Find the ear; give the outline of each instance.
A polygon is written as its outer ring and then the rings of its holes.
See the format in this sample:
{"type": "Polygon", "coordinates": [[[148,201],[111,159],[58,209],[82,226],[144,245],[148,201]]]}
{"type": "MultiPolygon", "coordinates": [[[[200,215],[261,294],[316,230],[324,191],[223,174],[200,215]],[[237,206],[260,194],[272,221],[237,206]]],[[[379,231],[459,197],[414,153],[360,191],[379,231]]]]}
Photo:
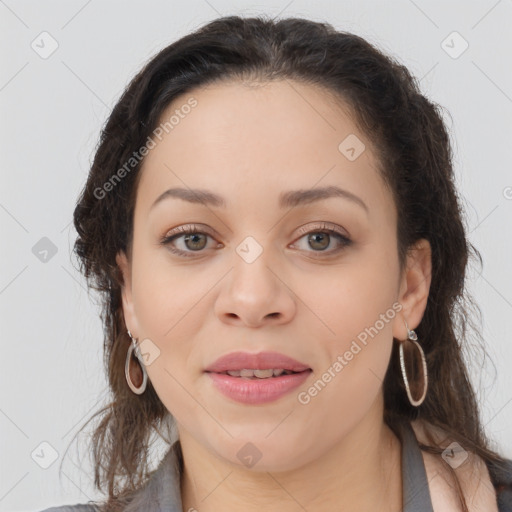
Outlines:
{"type": "Polygon", "coordinates": [[[406,265],[403,272],[400,283],[399,300],[403,308],[393,327],[393,336],[399,340],[403,340],[407,338],[407,329],[403,321],[405,318],[410,330],[415,329],[421,321],[427,304],[431,281],[432,266],[431,257],[431,246],[427,239],[421,239],[414,244],[408,251],[406,265]]]}
{"type": "Polygon", "coordinates": [[[134,338],[138,338],[138,325],[134,309],[132,297],[132,284],[131,265],[127,258],[126,254],[121,250],[116,256],[116,261],[121,271],[123,278],[123,284],[121,288],[121,293],[123,313],[126,327],[131,333],[134,338]]]}

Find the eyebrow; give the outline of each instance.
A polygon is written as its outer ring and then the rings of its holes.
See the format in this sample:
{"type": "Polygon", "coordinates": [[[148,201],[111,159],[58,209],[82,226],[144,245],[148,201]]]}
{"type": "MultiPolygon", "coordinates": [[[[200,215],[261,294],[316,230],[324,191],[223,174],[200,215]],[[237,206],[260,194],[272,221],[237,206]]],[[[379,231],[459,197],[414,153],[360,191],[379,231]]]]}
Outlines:
{"type": "MultiPolygon", "coordinates": [[[[279,195],[279,208],[290,208],[334,197],[342,198],[350,201],[360,206],[368,213],[369,209],[362,199],[350,192],[336,186],[327,186],[322,188],[304,189],[284,192],[279,195]]],[[[225,199],[221,196],[208,190],[200,189],[178,188],[171,188],[162,193],[155,201],[151,207],[152,210],[157,204],[166,199],[171,198],[177,198],[191,203],[207,205],[218,207],[226,208],[227,204],[225,199]]]]}

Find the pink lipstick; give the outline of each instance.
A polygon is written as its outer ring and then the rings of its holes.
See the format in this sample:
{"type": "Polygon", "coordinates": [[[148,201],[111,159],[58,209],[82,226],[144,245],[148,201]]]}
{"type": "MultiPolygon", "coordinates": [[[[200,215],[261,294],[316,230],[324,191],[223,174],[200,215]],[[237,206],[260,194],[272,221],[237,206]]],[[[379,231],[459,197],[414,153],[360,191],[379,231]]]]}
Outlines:
{"type": "Polygon", "coordinates": [[[205,370],[218,390],[227,397],[238,402],[248,404],[260,404],[274,401],[287,394],[302,384],[312,371],[310,367],[292,358],[276,352],[264,352],[253,354],[242,352],[234,352],[221,357],[209,366],[205,370]]]}

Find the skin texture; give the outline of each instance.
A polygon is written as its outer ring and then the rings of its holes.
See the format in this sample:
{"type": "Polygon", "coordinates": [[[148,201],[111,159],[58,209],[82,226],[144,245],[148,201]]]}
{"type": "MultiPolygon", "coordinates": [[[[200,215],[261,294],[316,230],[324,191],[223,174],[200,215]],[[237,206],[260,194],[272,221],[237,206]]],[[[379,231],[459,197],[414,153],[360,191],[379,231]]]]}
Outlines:
{"type": "Polygon", "coordinates": [[[409,253],[405,272],[399,272],[396,229],[397,221],[392,195],[381,178],[370,140],[354,124],[347,108],[317,87],[287,80],[261,84],[221,83],[199,88],[175,99],[161,118],[166,119],[192,95],[199,103],[145,157],[135,207],[132,259],[120,252],[117,259],[124,276],[123,309],[127,327],[138,340],[150,339],[161,353],[146,369],[158,395],[177,422],[185,463],[182,491],[184,509],[213,510],[311,510],[401,510],[400,442],[383,422],[382,382],[389,362],[393,339],[406,340],[405,318],[411,330],[419,324],[426,306],[430,284],[431,256],[429,243],[423,239],[409,253]],[[256,406],[240,404],[221,395],[203,370],[221,356],[238,350],[250,352],[278,351],[307,364],[314,370],[303,386],[274,402],[256,406]],[[402,308],[307,405],[299,403],[297,393],[308,388],[341,356],[364,329],[374,325],[396,303],[402,308]],[[278,209],[280,192],[321,187],[334,184],[360,197],[369,210],[339,196],[292,208],[278,209]],[[171,187],[208,189],[225,197],[227,208],[192,204],[179,199],[167,199],[150,209],[157,196],[171,187]],[[175,227],[199,223],[197,232],[208,234],[207,241],[185,242],[183,236],[173,244],[193,257],[177,256],[159,241],[175,227]],[[333,234],[325,252],[306,235],[320,232],[322,220],[337,226],[353,243],[344,247],[333,234]],[[337,147],[349,134],[355,134],[367,147],[357,159],[351,162],[337,147]],[[250,235],[264,250],[254,262],[248,264],[235,250],[250,235]],[[251,469],[242,465],[236,454],[249,441],[263,454],[251,469]]]}

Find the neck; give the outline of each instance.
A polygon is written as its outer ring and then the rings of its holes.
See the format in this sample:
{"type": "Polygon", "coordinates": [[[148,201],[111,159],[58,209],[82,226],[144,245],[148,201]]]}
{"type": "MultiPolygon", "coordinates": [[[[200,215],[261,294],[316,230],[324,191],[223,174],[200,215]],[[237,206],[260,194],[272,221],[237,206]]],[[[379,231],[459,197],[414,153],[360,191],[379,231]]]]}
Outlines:
{"type": "Polygon", "coordinates": [[[229,510],[259,511],[263,508],[268,512],[285,512],[303,509],[310,511],[333,509],[338,511],[367,510],[402,510],[401,446],[398,439],[382,420],[382,414],[376,416],[374,410],[322,456],[302,466],[286,472],[258,472],[236,466],[216,456],[196,442],[187,432],[179,431],[184,463],[184,472],[181,482],[183,511],[195,510],[206,512],[229,510]]]}

